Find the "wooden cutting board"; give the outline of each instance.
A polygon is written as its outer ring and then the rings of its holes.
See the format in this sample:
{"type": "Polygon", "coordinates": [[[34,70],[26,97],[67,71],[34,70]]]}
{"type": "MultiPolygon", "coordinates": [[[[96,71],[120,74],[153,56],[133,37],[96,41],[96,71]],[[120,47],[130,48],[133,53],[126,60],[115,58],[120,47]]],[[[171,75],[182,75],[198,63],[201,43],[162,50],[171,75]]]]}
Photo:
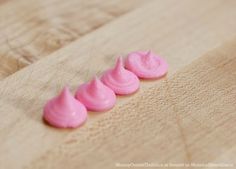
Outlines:
{"type": "MultiPolygon", "coordinates": [[[[142,163],[146,162],[155,163],[224,163],[233,164],[236,160],[235,128],[236,96],[236,21],[236,0],[216,0],[212,1],[184,0],[180,1],[174,0],[161,1],[157,0],[145,2],[141,1],[134,1],[127,6],[124,0],[107,6],[105,12],[113,5],[114,9],[118,5],[120,11],[124,7],[124,12],[103,24],[97,29],[91,27],[89,32],[79,35],[51,50],[42,49],[39,43],[51,47],[45,41],[50,40],[51,36],[47,37],[39,35],[40,43],[27,41],[34,36],[28,31],[22,34],[17,32],[18,28],[24,27],[25,23],[20,20],[21,12],[18,16],[10,14],[8,9],[21,9],[29,4],[31,8],[34,3],[28,0],[21,3],[14,1],[4,2],[1,7],[0,16],[9,16],[9,19],[1,23],[2,40],[1,69],[3,73],[0,83],[0,111],[2,119],[0,125],[0,168],[8,169],[23,168],[117,168],[116,163],[142,163]],[[100,75],[102,71],[112,66],[117,55],[126,54],[132,50],[151,49],[165,58],[170,66],[168,76],[161,80],[155,81],[142,81],[140,91],[135,95],[128,97],[119,97],[116,107],[111,111],[100,114],[89,113],[88,122],[80,128],[73,130],[58,130],[44,124],[42,120],[42,108],[46,100],[57,94],[65,84],[70,84],[71,90],[75,91],[78,85],[92,78],[95,74],[100,75]],[[13,54],[15,49],[9,47],[9,42],[16,45],[17,50],[22,50],[26,52],[33,51],[27,58],[32,60],[26,63],[24,54],[18,52],[17,57],[13,54]],[[28,45],[19,45],[26,39],[28,45]],[[12,36],[13,40],[3,39],[12,36]],[[16,31],[16,35],[10,35],[16,31]],[[14,26],[16,24],[24,26],[14,26]]],[[[64,18],[59,14],[65,10],[69,11],[74,5],[68,4],[61,8],[43,2],[34,5],[40,12],[35,12],[30,9],[22,12],[23,18],[31,14],[42,19],[49,18],[50,24],[53,19],[63,21],[74,16],[76,21],[76,7],[73,8],[74,13],[64,18]]],[[[43,25],[43,30],[53,29],[54,21],[51,25],[43,25]]],[[[32,32],[37,32],[37,26],[32,26],[32,32]]],[[[100,7],[96,5],[86,5],[95,9],[100,7]]],[[[61,31],[55,33],[60,37],[61,31]]],[[[100,0],[93,4],[100,4],[100,0]]],[[[77,31],[83,29],[78,26],[77,31]]],[[[68,28],[66,23],[63,28],[68,28]]]]}
{"type": "Polygon", "coordinates": [[[1,58],[0,67],[0,79],[2,79],[24,67],[29,65],[40,59],[80,38],[98,28],[104,25],[138,7],[146,2],[143,0],[128,0],[130,1],[122,0],[108,1],[105,3],[100,0],[91,0],[87,1],[81,0],[72,0],[68,1],[60,0],[23,0],[19,1],[15,0],[6,0],[6,2],[0,5],[0,15],[1,19],[0,26],[1,31],[0,32],[1,37],[0,40],[0,54],[1,58]]]}

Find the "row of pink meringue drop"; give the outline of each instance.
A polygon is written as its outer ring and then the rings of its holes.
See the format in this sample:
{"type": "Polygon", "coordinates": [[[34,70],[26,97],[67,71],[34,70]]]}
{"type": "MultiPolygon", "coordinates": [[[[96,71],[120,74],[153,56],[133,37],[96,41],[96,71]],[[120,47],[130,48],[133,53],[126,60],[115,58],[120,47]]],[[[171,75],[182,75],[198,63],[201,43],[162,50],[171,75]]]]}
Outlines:
{"type": "Polygon", "coordinates": [[[104,72],[100,79],[96,77],[91,81],[83,84],[79,86],[76,92],[75,97],[70,92],[68,87],[64,87],[62,91],[59,96],[53,98],[47,102],[44,108],[43,116],[45,121],[51,125],[55,127],[62,128],[73,128],[77,127],[81,125],[86,121],[87,117],[87,110],[91,111],[100,112],[106,111],[114,107],[116,100],[116,95],[128,95],[134,93],[139,89],[140,83],[139,78],[146,79],[155,79],[159,78],[163,76],[167,73],[168,66],[165,60],[149,51],[147,52],[135,52],[128,54],[128,55],[125,61],[125,67],[121,57],[118,58],[114,68],[108,70],[104,72]]]}

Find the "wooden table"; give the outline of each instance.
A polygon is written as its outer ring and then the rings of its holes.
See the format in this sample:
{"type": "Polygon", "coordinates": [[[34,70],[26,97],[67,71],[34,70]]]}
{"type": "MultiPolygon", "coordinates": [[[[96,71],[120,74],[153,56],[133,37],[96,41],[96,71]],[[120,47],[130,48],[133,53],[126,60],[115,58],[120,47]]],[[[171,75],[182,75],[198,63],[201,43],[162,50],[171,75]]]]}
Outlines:
{"type": "MultiPolygon", "coordinates": [[[[187,164],[191,165],[212,163],[217,165],[228,164],[228,168],[236,168],[236,36],[236,0],[164,0],[118,0],[112,1],[92,0],[88,1],[78,0],[65,1],[61,0],[6,0],[0,2],[0,96],[0,113],[1,117],[0,130],[0,169],[34,169],[38,168],[49,169],[100,168],[107,169],[116,168],[120,165],[135,165],[147,163],[176,165],[187,164]],[[126,54],[131,51],[150,49],[164,57],[168,62],[170,67],[168,75],[163,79],[156,81],[142,81],[140,91],[134,95],[126,97],[118,97],[117,105],[109,112],[97,114],[90,112],[88,121],[84,126],[73,130],[59,130],[46,125],[42,120],[42,108],[46,100],[57,94],[65,84],[69,84],[73,93],[79,84],[89,80],[95,75],[99,75],[105,70],[113,65],[117,56],[126,54]]],[[[206,166],[201,168],[210,168],[206,166]]]]}

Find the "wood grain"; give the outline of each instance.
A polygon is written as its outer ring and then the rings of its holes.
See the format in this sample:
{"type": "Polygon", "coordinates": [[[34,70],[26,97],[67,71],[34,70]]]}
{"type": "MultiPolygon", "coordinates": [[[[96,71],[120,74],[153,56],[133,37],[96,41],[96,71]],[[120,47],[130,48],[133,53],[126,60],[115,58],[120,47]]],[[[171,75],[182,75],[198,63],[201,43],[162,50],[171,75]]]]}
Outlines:
{"type": "Polygon", "coordinates": [[[146,1],[140,0],[130,0],[128,1],[124,0],[106,1],[106,3],[100,0],[92,0],[88,1],[80,0],[72,0],[68,1],[60,0],[34,0],[36,1],[27,0],[15,1],[13,0],[8,3],[0,4],[0,17],[1,19],[0,26],[0,79],[1,79],[42,58],[62,47],[90,32],[136,8],[146,1]]]}
{"type": "MultiPolygon", "coordinates": [[[[129,13],[75,41],[46,57],[6,78],[0,82],[0,110],[2,118],[0,125],[0,168],[14,169],[27,167],[32,168],[41,166],[46,168],[53,164],[45,162],[54,162],[57,157],[62,160],[63,164],[59,162],[55,166],[61,164],[62,169],[66,164],[72,168],[80,163],[71,157],[80,155],[81,166],[92,167],[100,160],[105,159],[96,164],[105,168],[109,168],[113,166],[110,162],[120,159],[124,161],[134,160],[141,161],[150,156],[150,160],[159,157],[162,161],[170,159],[174,161],[186,160],[201,160],[201,153],[198,149],[208,148],[205,150],[211,153],[208,159],[219,161],[224,158],[223,153],[233,154],[233,144],[229,144],[232,148],[226,146],[222,148],[222,158],[214,148],[218,145],[222,145],[224,140],[216,142],[211,146],[207,143],[214,141],[215,135],[210,132],[208,137],[204,135],[208,130],[201,131],[194,122],[192,128],[188,126],[193,122],[186,113],[191,107],[202,120],[209,120],[209,126],[222,123],[220,116],[214,116],[217,123],[213,124],[212,119],[207,119],[208,109],[200,106],[204,101],[215,106],[219,103],[216,96],[223,96],[223,103],[227,103],[225,108],[227,116],[229,111],[234,110],[233,101],[228,102],[227,98],[232,96],[225,91],[221,92],[222,84],[210,68],[214,69],[215,61],[219,60],[225,56],[234,57],[232,47],[223,47],[224,51],[230,52],[221,56],[218,51],[215,60],[210,57],[202,67],[198,66],[199,61],[194,63],[190,68],[183,69],[183,73],[175,73],[209,50],[221,45],[236,35],[235,29],[236,25],[235,20],[236,16],[235,1],[226,1],[220,0],[208,1],[168,0],[166,1],[155,1],[129,13]],[[122,54],[139,49],[151,49],[155,52],[161,54],[168,61],[170,68],[168,79],[164,81],[143,82],[141,91],[132,97],[119,98],[116,107],[113,111],[98,115],[90,113],[88,122],[81,128],[72,131],[55,129],[45,125],[42,121],[42,108],[46,100],[55,95],[67,83],[71,85],[73,92],[79,84],[90,79],[94,74],[98,74],[114,64],[115,55],[122,54]],[[146,114],[134,114],[135,111],[128,112],[121,107],[127,103],[127,107],[142,103],[142,97],[147,98],[155,107],[160,104],[153,101],[154,95],[142,95],[148,93],[154,92],[159,99],[163,99],[156,115],[152,107],[145,107],[146,114]],[[184,119],[184,130],[189,129],[194,135],[195,140],[186,141],[183,132],[178,127],[178,122],[181,126],[184,119]],[[198,94],[201,90],[205,91],[204,83],[213,87],[202,101],[204,94],[194,95],[191,89],[198,94]],[[194,79],[202,79],[203,84],[195,83],[202,88],[192,88],[195,84],[185,78],[194,79]],[[167,91],[166,84],[170,86],[170,91],[180,95],[178,100],[174,94],[166,98],[167,91]],[[172,101],[177,105],[179,122],[175,119],[172,101]],[[127,143],[128,134],[124,134],[130,126],[130,132],[134,132],[129,140],[134,144],[127,143]],[[213,78],[205,79],[205,71],[209,72],[217,81],[211,84],[213,78]],[[150,145],[167,150],[156,152],[150,145]],[[106,137],[111,131],[116,131],[119,126],[119,132],[110,135],[106,137]],[[196,108],[192,106],[182,109],[187,104],[196,104],[196,108]],[[99,147],[102,140],[110,144],[99,147]],[[199,135],[206,138],[198,144],[199,135]],[[93,150],[94,154],[83,162],[86,155],[91,155],[93,150]],[[187,148],[192,141],[196,147],[187,148]],[[72,158],[70,163],[65,161],[67,156],[72,158]],[[86,150],[85,154],[81,156],[79,150],[86,150]],[[128,145],[127,150],[133,150],[126,153],[124,146],[128,145]],[[143,129],[139,128],[135,129],[141,122],[143,129]],[[87,164],[90,158],[94,164],[87,164]],[[149,154],[155,151],[156,157],[149,154]],[[217,86],[221,89],[214,93],[217,86]],[[107,126],[111,128],[103,133],[107,126]],[[173,84],[180,84],[174,89],[173,84]],[[177,150],[172,152],[173,145],[177,150]],[[148,136],[140,137],[141,133],[148,136]],[[144,125],[148,122],[154,125],[144,125]],[[181,74],[186,75],[183,80],[181,74]],[[184,85],[190,87],[185,90],[184,85]],[[117,120],[113,126],[111,122],[117,120]],[[211,62],[213,67],[208,67],[211,62]],[[164,116],[166,111],[169,116],[164,116]],[[90,147],[93,142],[95,147],[90,147]],[[193,68],[193,71],[185,72],[193,68]],[[153,136],[153,140],[148,140],[153,136]],[[197,151],[193,154],[193,149],[197,151]],[[139,153],[143,151],[143,156],[139,153]],[[148,89],[153,86],[156,88],[148,89]],[[184,99],[187,99],[185,104],[184,99]]],[[[235,71],[230,63],[222,66],[222,71],[230,70],[235,71]]],[[[229,84],[229,92],[235,92],[232,80],[229,84]]],[[[228,129],[226,133],[231,132],[230,127],[224,127],[219,130],[228,129]]],[[[225,139],[225,143],[230,143],[231,137],[225,139]]],[[[225,80],[229,79],[233,76],[226,76],[225,80]]],[[[229,126],[233,124],[230,120],[229,126]]]]}
{"type": "Polygon", "coordinates": [[[129,102],[105,114],[95,122],[89,124],[74,133],[70,133],[62,143],[46,153],[41,157],[30,164],[28,168],[78,168],[82,166],[85,168],[117,168],[116,163],[144,163],[146,162],[164,164],[171,163],[191,163],[206,164],[211,162],[234,165],[236,161],[236,143],[235,145],[236,131],[235,121],[236,119],[236,63],[236,40],[233,41],[201,57],[196,61],[182,69],[170,77],[166,77],[162,82],[133,97],[129,102]]]}

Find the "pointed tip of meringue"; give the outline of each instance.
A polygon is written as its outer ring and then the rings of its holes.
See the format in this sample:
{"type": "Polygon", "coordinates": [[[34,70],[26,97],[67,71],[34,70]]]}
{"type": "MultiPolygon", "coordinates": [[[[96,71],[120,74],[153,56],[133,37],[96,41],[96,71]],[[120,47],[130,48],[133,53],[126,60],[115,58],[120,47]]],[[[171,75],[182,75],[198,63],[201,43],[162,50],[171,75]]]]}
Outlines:
{"type": "Polygon", "coordinates": [[[153,57],[151,50],[148,50],[144,55],[144,57],[143,57],[146,64],[151,65],[153,65],[155,63],[154,59],[154,55],[153,57]]]}
{"type": "Polygon", "coordinates": [[[122,71],[124,70],[123,59],[120,55],[117,60],[114,68],[113,71],[114,74],[118,74],[122,71]]]}
{"type": "Polygon", "coordinates": [[[116,62],[115,68],[117,69],[118,68],[123,68],[124,67],[123,64],[123,58],[120,56],[119,56],[116,62]]]}
{"type": "Polygon", "coordinates": [[[65,85],[63,88],[61,93],[66,94],[70,93],[70,90],[68,85],[65,85]]]}
{"type": "Polygon", "coordinates": [[[148,50],[145,55],[146,60],[150,60],[151,61],[153,57],[151,53],[151,50],[148,50]]]}
{"type": "Polygon", "coordinates": [[[119,63],[123,65],[123,60],[122,56],[118,56],[117,61],[117,63],[119,63]]]}
{"type": "Polygon", "coordinates": [[[149,56],[151,55],[151,50],[148,50],[146,54],[144,55],[149,56]]]}
{"type": "Polygon", "coordinates": [[[69,100],[73,97],[68,86],[67,85],[65,86],[64,87],[58,97],[59,102],[62,104],[66,104],[71,101],[69,100]]]}
{"type": "Polygon", "coordinates": [[[102,84],[102,83],[98,77],[96,76],[95,76],[90,83],[90,88],[91,90],[98,89],[99,89],[102,84]]]}
{"type": "Polygon", "coordinates": [[[99,78],[96,76],[93,77],[91,82],[95,82],[94,83],[99,81],[99,78]]]}

